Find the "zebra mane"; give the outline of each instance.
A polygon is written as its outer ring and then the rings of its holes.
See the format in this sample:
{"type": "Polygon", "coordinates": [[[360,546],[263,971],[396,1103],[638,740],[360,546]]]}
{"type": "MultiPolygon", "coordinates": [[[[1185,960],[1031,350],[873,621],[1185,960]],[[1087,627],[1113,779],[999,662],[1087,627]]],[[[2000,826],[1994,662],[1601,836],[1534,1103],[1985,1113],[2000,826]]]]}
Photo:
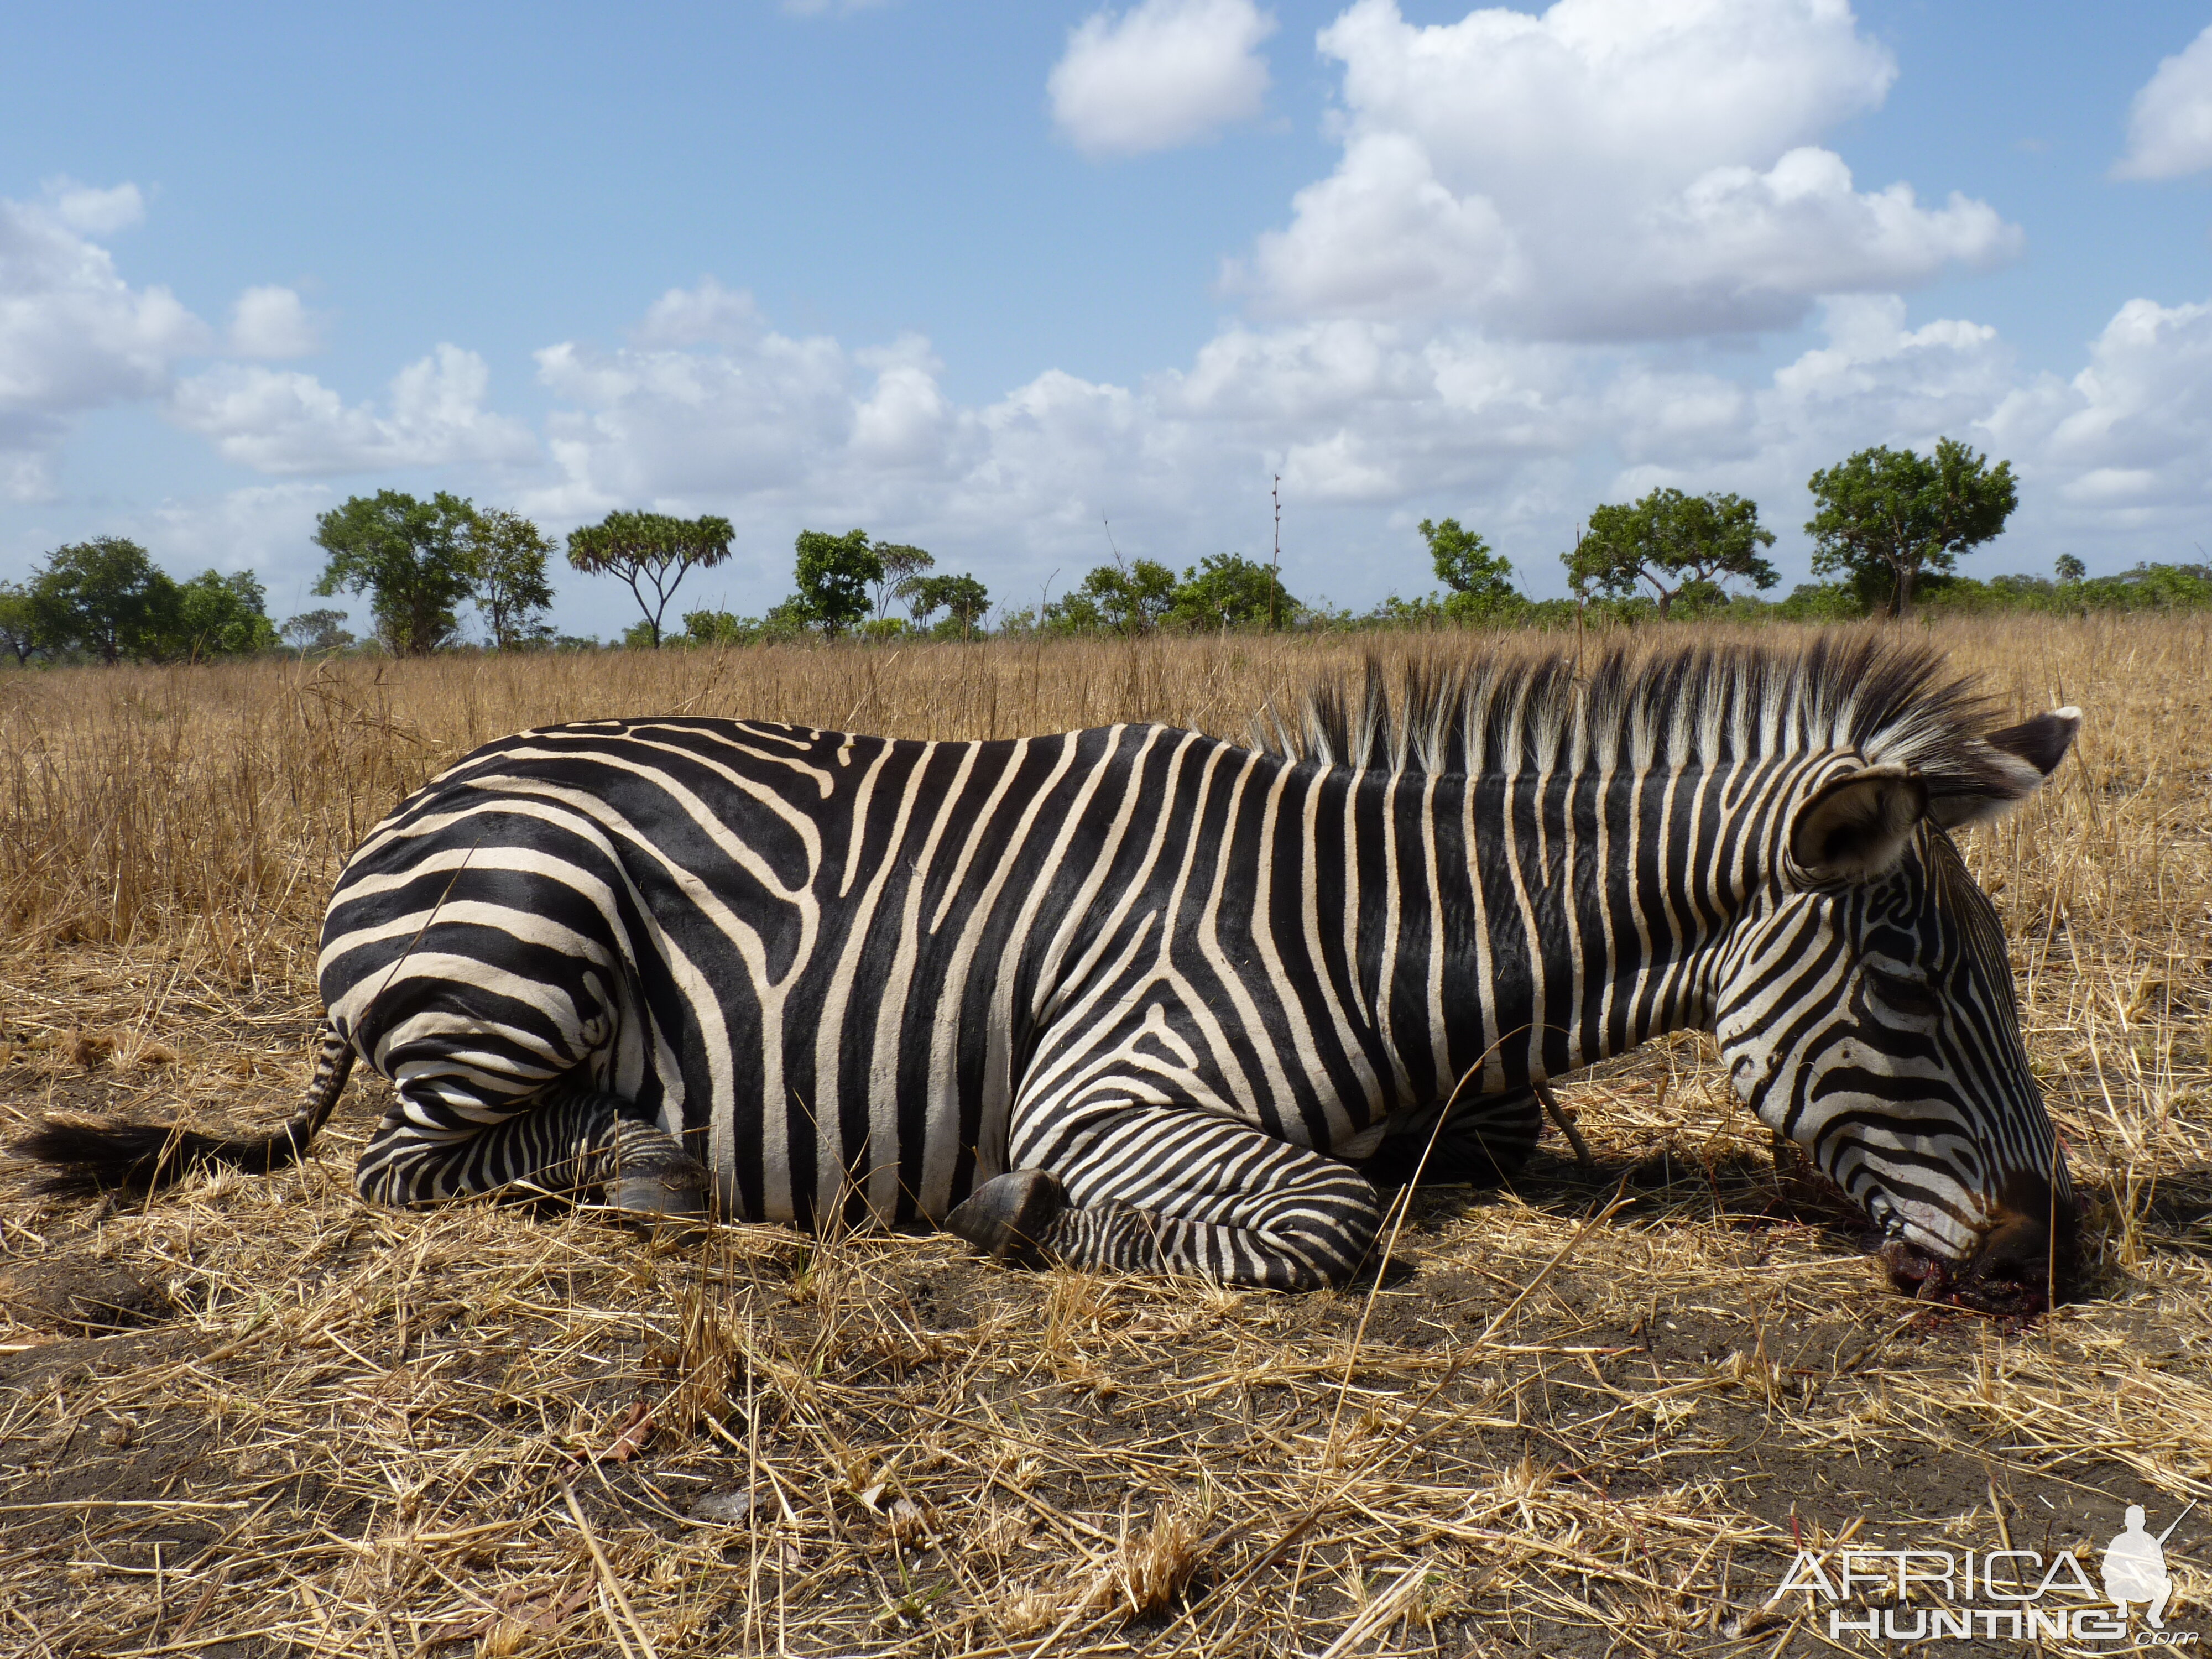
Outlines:
{"type": "Polygon", "coordinates": [[[2022,763],[1989,740],[1996,706],[1968,679],[1947,675],[1942,657],[1927,647],[1862,634],[1820,635],[1801,649],[1753,645],[1613,645],[1583,656],[1497,649],[1415,653],[1393,675],[1371,654],[1356,674],[1319,681],[1309,687],[1294,726],[1267,706],[1254,731],[1260,749],[1335,767],[1402,774],[1474,774],[1605,765],[1638,769],[1832,749],[1851,749],[1873,763],[1902,763],[1925,777],[1932,798],[2017,790],[2022,763]]]}

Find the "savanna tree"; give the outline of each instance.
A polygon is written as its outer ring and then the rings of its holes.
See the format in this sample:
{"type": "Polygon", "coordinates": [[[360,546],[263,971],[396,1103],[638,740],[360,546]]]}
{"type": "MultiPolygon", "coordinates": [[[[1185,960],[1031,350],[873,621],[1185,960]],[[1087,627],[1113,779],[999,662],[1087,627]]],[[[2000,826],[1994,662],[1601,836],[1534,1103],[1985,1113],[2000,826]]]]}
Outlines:
{"type": "Polygon", "coordinates": [[[505,650],[549,640],[553,631],[543,615],[554,599],[545,568],[556,544],[531,520],[504,509],[477,510],[468,535],[472,598],[496,648],[505,650]]]}
{"type": "Polygon", "coordinates": [[[1232,552],[1206,556],[1185,572],[1183,580],[1174,587],[1168,621],[1193,629],[1274,625],[1296,616],[1303,607],[1300,602],[1283,589],[1275,568],[1232,552]]]}
{"type": "Polygon", "coordinates": [[[934,598],[945,608],[951,621],[959,624],[963,640],[971,637],[977,625],[988,612],[990,602],[987,586],[970,574],[952,574],[923,579],[933,583],[934,598]]]}
{"type": "Polygon", "coordinates": [[[876,583],[875,617],[879,621],[887,617],[890,604],[896,600],[911,605],[913,586],[935,566],[934,556],[919,547],[877,542],[873,547],[883,573],[876,583]]]}
{"type": "Polygon", "coordinates": [[[872,608],[868,590],[884,580],[884,568],[878,550],[871,544],[865,530],[856,528],[840,537],[812,530],[802,531],[795,539],[795,577],[800,599],[804,602],[811,620],[832,638],[851,629],[868,616],[872,608]]]}
{"type": "Polygon", "coordinates": [[[283,641],[301,652],[339,650],[355,643],[355,635],[343,626],[347,619],[345,611],[326,608],[310,611],[288,618],[278,631],[283,641]]]}
{"type": "Polygon", "coordinates": [[[1759,525],[1756,503],[1731,493],[1692,496],[1673,487],[1656,488],[1633,503],[1601,505],[1592,511],[1586,531],[1571,552],[1562,556],[1577,594],[1596,590],[1615,599],[1630,599],[1649,583],[1660,617],[1666,617],[1675,600],[1688,592],[1717,599],[1723,578],[1744,579],[1763,591],[1775,585],[1778,574],[1760,551],[1774,544],[1774,534],[1759,525]]]}
{"type": "Polygon", "coordinates": [[[157,640],[157,653],[165,657],[190,659],[244,654],[274,649],[279,642],[276,629],[265,611],[265,591],[258,578],[248,570],[222,574],[211,568],[175,586],[173,601],[167,605],[157,640]]]}
{"type": "Polygon", "coordinates": [[[11,581],[0,581],[0,646],[14,654],[19,666],[27,665],[32,654],[41,648],[30,592],[21,585],[11,581]]]}
{"type": "Polygon", "coordinates": [[[2008,460],[1990,467],[1985,457],[1957,441],[1943,438],[1930,456],[1881,447],[1861,451],[1833,467],[1814,473],[1808,482],[1817,513],[1804,526],[1815,543],[1811,568],[1816,575],[1843,574],[1867,603],[1884,605],[1892,619],[1909,612],[1915,587],[1923,574],[1950,574],[1959,554],[1997,537],[2017,503],[2017,486],[2008,460]]]}
{"type": "Polygon", "coordinates": [[[615,511],[597,525],[580,528],[568,534],[567,556],[573,568],[588,574],[612,574],[626,582],[640,606],[653,647],[659,646],[665,611],[682,580],[693,568],[713,568],[728,557],[733,530],[727,520],[710,515],[690,520],[647,512],[615,511]]]}
{"type": "Polygon", "coordinates": [[[470,501],[442,491],[426,502],[403,492],[384,490],[373,496],[356,496],[318,517],[314,541],[328,555],[325,569],[312,591],[320,596],[368,592],[378,635],[387,649],[399,656],[426,655],[452,642],[458,630],[457,607],[472,595],[473,568],[470,541],[477,515],[470,501]]]}
{"type": "Polygon", "coordinates": [[[1423,520],[1417,527],[1428,548],[1436,575],[1449,591],[1442,607],[1445,615],[1465,621],[1481,621],[1519,607],[1524,602],[1514,583],[1512,565],[1504,556],[1496,553],[1479,533],[1467,530],[1453,517],[1437,521],[1423,520]]]}
{"type": "Polygon", "coordinates": [[[1044,621],[1060,627],[1091,631],[1109,631],[1132,635],[1152,632],[1174,607],[1176,577],[1171,568],[1141,557],[1135,560],[1094,568],[1075,591],[1044,609],[1044,621]]]}
{"type": "Polygon", "coordinates": [[[101,537],[57,549],[33,577],[27,594],[31,629],[40,642],[51,649],[78,647],[112,665],[125,657],[155,654],[175,605],[175,583],[155,565],[143,546],[123,538],[101,537]]]}

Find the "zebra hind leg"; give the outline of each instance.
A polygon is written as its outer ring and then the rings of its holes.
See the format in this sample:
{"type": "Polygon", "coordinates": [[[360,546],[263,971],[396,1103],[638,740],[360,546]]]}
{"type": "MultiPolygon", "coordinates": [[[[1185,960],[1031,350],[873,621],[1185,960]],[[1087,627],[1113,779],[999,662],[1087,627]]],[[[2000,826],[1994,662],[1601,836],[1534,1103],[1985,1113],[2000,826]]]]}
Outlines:
{"type": "Polygon", "coordinates": [[[690,1237],[712,1216],[711,1177],[702,1164],[684,1152],[679,1141],[656,1126],[624,1120],[618,1123],[609,1160],[612,1170],[604,1187],[605,1203],[648,1231],[667,1231],[677,1238],[690,1237]]]}
{"type": "Polygon", "coordinates": [[[413,1207],[476,1194],[495,1194],[521,1201],[547,1198],[570,1202],[599,1201],[641,1227],[685,1236],[710,1214],[712,1183],[708,1170],[659,1126],[624,1115],[628,1103],[585,1081],[558,1087],[492,1124],[452,1130],[427,1130],[398,1101],[380,1124],[356,1169],[356,1185],[365,1200],[393,1207],[413,1207]]]}

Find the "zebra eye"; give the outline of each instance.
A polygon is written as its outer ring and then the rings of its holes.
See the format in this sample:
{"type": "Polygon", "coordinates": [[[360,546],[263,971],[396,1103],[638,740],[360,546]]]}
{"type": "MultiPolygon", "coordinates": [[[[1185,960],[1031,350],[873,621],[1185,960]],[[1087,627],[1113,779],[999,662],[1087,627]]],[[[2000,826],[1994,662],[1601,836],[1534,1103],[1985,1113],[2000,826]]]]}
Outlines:
{"type": "Polygon", "coordinates": [[[1931,1016],[1939,1012],[1940,1000],[1925,981],[1869,965],[1865,970],[1867,982],[1883,1004],[1897,1012],[1909,1016],[1931,1016]]]}

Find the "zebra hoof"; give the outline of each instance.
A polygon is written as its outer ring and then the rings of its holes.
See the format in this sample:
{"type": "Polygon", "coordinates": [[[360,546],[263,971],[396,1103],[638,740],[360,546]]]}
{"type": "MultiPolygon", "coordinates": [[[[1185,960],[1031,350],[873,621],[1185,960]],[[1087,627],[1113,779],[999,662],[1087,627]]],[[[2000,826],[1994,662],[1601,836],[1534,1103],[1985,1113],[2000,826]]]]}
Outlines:
{"type": "Polygon", "coordinates": [[[708,1171],[689,1158],[677,1158],[627,1169],[606,1188],[606,1203],[627,1223],[653,1237],[679,1243],[694,1242],[702,1237],[710,1214],[708,1171]]]}
{"type": "Polygon", "coordinates": [[[1040,1267],[1047,1260],[1042,1241],[1051,1222],[1068,1206],[1066,1190],[1056,1177],[1046,1170],[1031,1169],[1009,1171],[987,1181],[945,1217],[945,1226],[992,1257],[1024,1267],[1040,1267]]]}

